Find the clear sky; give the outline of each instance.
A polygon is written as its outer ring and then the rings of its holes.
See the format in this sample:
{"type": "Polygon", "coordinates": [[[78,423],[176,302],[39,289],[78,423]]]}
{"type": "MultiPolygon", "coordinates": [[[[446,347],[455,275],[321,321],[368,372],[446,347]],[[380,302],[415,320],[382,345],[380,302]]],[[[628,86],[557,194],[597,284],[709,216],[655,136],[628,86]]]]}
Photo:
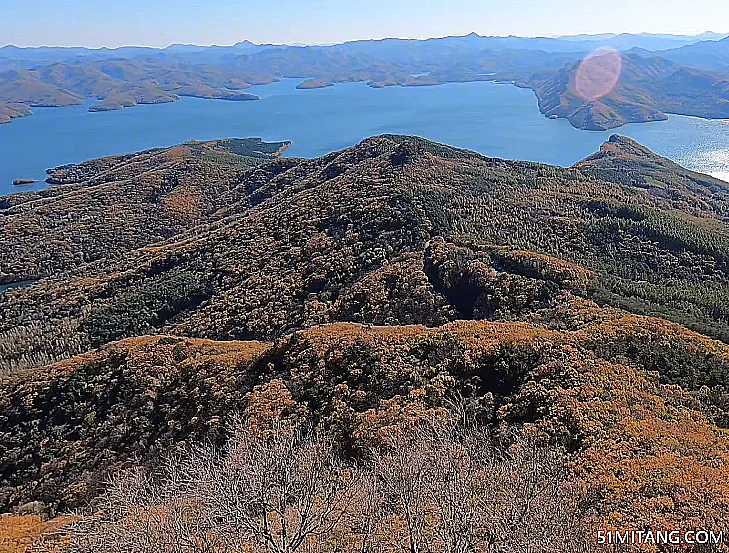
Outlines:
{"type": "Polygon", "coordinates": [[[259,43],[331,43],[364,38],[402,37],[420,38],[466,34],[472,31],[485,35],[553,36],[563,34],[621,32],[648,32],[694,34],[709,31],[729,32],[729,0],[206,0],[0,0],[0,44],[15,44],[19,46],[55,45],[75,45],[92,47],[130,45],[166,46],[172,43],[218,44],[227,45],[246,39],[259,43]]]}

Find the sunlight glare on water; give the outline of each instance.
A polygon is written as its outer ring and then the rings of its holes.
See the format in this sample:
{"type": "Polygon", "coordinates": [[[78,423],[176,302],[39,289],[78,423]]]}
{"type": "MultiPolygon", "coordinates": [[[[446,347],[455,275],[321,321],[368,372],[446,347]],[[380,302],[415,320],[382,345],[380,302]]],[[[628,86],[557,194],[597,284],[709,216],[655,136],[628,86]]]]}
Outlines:
{"type": "Polygon", "coordinates": [[[704,168],[710,174],[715,177],[723,180],[729,182],[729,172],[726,167],[729,167],[729,148],[715,150],[697,153],[697,165],[704,168]]]}

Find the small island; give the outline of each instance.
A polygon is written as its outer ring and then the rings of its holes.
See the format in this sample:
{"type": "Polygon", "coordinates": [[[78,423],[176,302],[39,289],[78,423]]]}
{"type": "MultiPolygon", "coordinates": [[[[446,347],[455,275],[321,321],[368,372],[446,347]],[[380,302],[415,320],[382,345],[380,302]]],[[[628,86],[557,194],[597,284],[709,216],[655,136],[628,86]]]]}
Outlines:
{"type": "Polygon", "coordinates": [[[174,102],[180,99],[177,95],[165,91],[149,90],[139,90],[132,93],[124,93],[114,94],[104,98],[98,103],[93,105],[88,108],[88,112],[94,112],[115,111],[130,107],[134,107],[141,104],[157,104],[174,102]]]}
{"type": "Polygon", "coordinates": [[[302,90],[316,89],[330,87],[334,85],[331,81],[324,79],[317,79],[313,78],[302,82],[297,85],[296,88],[302,90]]]}
{"type": "Polygon", "coordinates": [[[208,86],[203,85],[199,86],[188,86],[180,87],[174,90],[174,94],[181,96],[192,97],[204,99],[213,99],[233,101],[253,101],[261,99],[257,95],[226,89],[219,89],[208,86]]]}
{"type": "Polygon", "coordinates": [[[36,180],[30,179],[14,179],[12,183],[13,185],[18,186],[33,184],[37,182],[36,180]]]}

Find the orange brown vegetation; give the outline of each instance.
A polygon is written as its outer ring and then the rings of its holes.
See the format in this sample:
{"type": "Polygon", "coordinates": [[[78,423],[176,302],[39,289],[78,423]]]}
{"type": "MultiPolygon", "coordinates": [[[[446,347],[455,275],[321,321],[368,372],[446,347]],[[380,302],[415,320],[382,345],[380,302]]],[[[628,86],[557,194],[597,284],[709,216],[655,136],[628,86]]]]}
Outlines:
{"type": "Polygon", "coordinates": [[[41,553],[60,553],[65,550],[69,537],[65,528],[73,521],[72,517],[61,517],[48,521],[43,521],[39,516],[0,515],[0,553],[26,553],[30,551],[41,553]]]}
{"type": "Polygon", "coordinates": [[[167,211],[170,216],[179,218],[184,217],[193,220],[201,215],[200,206],[201,194],[199,190],[193,187],[189,187],[186,189],[177,189],[163,199],[162,206],[163,210],[167,211]]]}
{"type": "Polygon", "coordinates": [[[0,515],[0,553],[24,553],[40,535],[43,531],[44,525],[40,518],[35,516],[24,516],[0,515]]]}
{"type": "Polygon", "coordinates": [[[220,343],[197,340],[151,337],[122,341],[97,352],[58,364],[6,388],[8,399],[24,397],[23,403],[2,406],[6,416],[24,426],[5,425],[16,437],[18,456],[25,446],[24,425],[46,417],[43,405],[62,407],[64,390],[77,389],[76,406],[48,432],[44,447],[50,460],[20,478],[40,478],[41,485],[7,497],[10,502],[37,497],[69,505],[90,491],[85,487],[95,482],[73,468],[105,472],[133,452],[146,455],[152,442],[157,448],[221,435],[219,426],[245,405],[249,416],[264,423],[281,417],[315,421],[337,435],[340,446],[352,452],[387,443],[420,419],[447,416],[448,397],[456,392],[471,394],[476,416],[491,425],[523,425],[571,450],[574,475],[600,500],[599,521],[631,527],[683,527],[687,524],[720,528],[729,523],[729,432],[719,427],[724,405],[706,393],[709,382],[686,380],[685,390],[668,381],[695,377],[679,373],[703,364],[705,378],[729,366],[729,347],[669,323],[575,301],[543,318],[542,324],[462,321],[439,327],[375,327],[336,323],[300,332],[274,345],[242,342],[220,343]],[[97,393],[105,397],[114,389],[118,399],[102,413],[93,407],[97,393]],[[120,433],[111,414],[134,418],[136,424],[120,433]],[[62,481],[67,492],[57,495],[62,481]]]}
{"type": "Polygon", "coordinates": [[[198,223],[203,215],[209,215],[220,205],[215,202],[245,170],[272,159],[286,143],[265,143],[254,140],[197,142],[165,149],[155,149],[128,155],[109,157],[51,170],[50,182],[66,185],[4,198],[0,202],[0,225],[6,238],[0,246],[0,282],[34,279],[77,267],[92,260],[117,258],[128,251],[176,235],[198,223]]]}
{"type": "Polygon", "coordinates": [[[357,146],[313,160],[279,159],[275,144],[254,160],[239,142],[191,143],[171,151],[158,150],[96,160],[54,172],[55,178],[69,184],[39,193],[10,196],[0,207],[0,225],[7,225],[9,239],[0,244],[1,280],[12,281],[62,273],[66,276],[0,296],[0,370],[10,372],[51,362],[123,338],[147,334],[175,334],[202,338],[275,340],[297,330],[331,322],[437,326],[456,319],[520,320],[557,303],[565,291],[641,314],[659,315],[719,339],[729,340],[729,242],[723,232],[729,191],[720,181],[685,170],[629,140],[615,136],[602,152],[569,169],[492,159],[412,137],[383,136],[366,140],[357,146]]]}
{"type": "MultiPolygon", "coordinates": [[[[13,233],[44,228],[39,215],[57,221],[55,207],[77,198],[84,205],[129,192],[136,173],[145,175],[138,192],[165,191],[145,215],[158,220],[163,203],[193,214],[187,192],[198,189],[201,224],[173,231],[167,241],[135,236],[130,250],[75,250],[71,238],[34,248],[53,259],[74,259],[69,273],[51,267],[54,278],[0,295],[0,434],[0,509],[9,510],[34,500],[58,510],[87,504],[109,474],[137,463],[149,465],[194,442],[226,443],[228,420],[244,412],[263,436],[281,420],[312,425],[333,437],[341,454],[354,459],[407,435],[422,419],[447,420],[459,395],[467,399],[471,417],[503,436],[516,426],[569,451],[575,487],[590,490],[597,523],[641,527],[692,524],[721,528],[729,524],[727,429],[729,425],[729,346],[707,336],[729,340],[729,240],[723,230],[729,193],[726,184],[683,170],[628,140],[615,136],[602,152],[569,169],[489,159],[415,138],[384,136],[316,160],[278,160],[251,167],[229,163],[241,144],[191,143],[180,149],[96,161],[61,170],[57,176],[74,182],[41,197],[12,196],[2,214],[13,233]],[[206,192],[195,170],[207,166],[205,182],[224,193],[206,192]]],[[[17,255],[23,241],[8,240],[7,258],[36,267],[33,257],[17,255]]],[[[74,233],[74,224],[61,222],[63,232],[74,233]]],[[[85,226],[80,241],[96,236],[85,226]]],[[[111,219],[129,232],[122,216],[111,219]]]]}
{"type": "Polygon", "coordinates": [[[591,361],[575,366],[579,380],[575,388],[555,390],[554,394],[553,419],[544,423],[548,428],[556,421],[570,425],[586,438],[573,464],[576,474],[598,490],[604,501],[604,520],[608,525],[625,528],[660,528],[673,529],[702,528],[727,529],[729,517],[729,431],[719,428],[708,420],[695,399],[676,386],[662,386],[631,368],[623,365],[591,361]]]}

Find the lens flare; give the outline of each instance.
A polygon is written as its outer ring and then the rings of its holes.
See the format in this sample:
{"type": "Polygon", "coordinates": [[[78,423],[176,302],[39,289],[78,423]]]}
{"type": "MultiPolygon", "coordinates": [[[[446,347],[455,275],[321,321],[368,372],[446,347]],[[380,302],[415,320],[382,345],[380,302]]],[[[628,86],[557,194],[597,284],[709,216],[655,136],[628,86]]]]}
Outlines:
{"type": "Polygon", "coordinates": [[[601,48],[589,55],[580,63],[575,78],[575,92],[587,102],[598,100],[611,92],[619,82],[622,69],[622,59],[619,52],[610,48],[601,48]]]}

